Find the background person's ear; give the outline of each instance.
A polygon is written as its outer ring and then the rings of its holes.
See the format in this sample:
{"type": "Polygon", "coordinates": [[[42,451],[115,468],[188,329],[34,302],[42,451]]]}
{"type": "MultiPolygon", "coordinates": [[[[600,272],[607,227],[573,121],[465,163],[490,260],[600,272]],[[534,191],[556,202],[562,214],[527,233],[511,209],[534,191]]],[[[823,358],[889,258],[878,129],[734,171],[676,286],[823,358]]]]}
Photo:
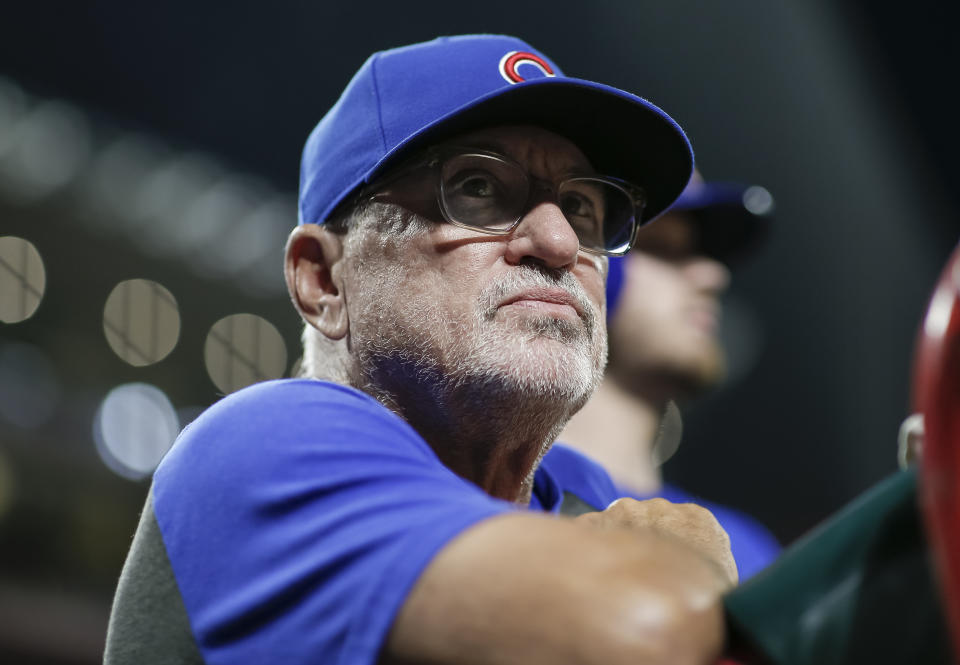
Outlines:
{"type": "Polygon", "coordinates": [[[287,241],[285,259],[285,279],[293,304],[304,320],[331,339],[342,339],[348,330],[348,319],[341,277],[341,262],[343,254],[342,237],[316,224],[303,224],[293,229],[287,241]]]}

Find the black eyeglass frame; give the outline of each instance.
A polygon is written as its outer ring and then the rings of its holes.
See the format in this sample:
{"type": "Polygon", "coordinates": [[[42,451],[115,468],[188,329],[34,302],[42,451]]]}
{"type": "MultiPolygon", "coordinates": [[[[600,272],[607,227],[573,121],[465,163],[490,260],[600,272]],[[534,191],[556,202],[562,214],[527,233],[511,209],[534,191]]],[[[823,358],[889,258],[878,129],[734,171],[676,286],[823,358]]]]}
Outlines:
{"type": "MultiPolygon", "coordinates": [[[[399,166],[382,179],[376,181],[361,190],[356,197],[356,202],[373,201],[385,193],[377,191],[419,169],[428,168],[435,170],[437,175],[434,186],[437,205],[446,222],[458,227],[490,235],[500,236],[507,235],[514,231],[530,208],[530,200],[535,190],[534,182],[544,182],[532,177],[522,165],[505,155],[492,151],[464,146],[451,146],[431,147],[423,154],[399,166]],[[442,165],[449,158],[474,155],[495,159],[514,167],[527,178],[528,191],[527,200],[518,216],[504,228],[495,228],[473,225],[456,220],[448,213],[443,191],[442,165]]],[[[631,202],[633,209],[627,243],[622,249],[612,250],[588,247],[580,243],[579,249],[590,254],[606,256],[624,256],[632,249],[636,242],[639,229],[645,223],[640,220],[646,202],[645,193],[642,188],[627,181],[614,177],[591,173],[570,172],[553,182],[550,187],[555,196],[563,185],[573,180],[592,180],[621,190],[631,202]]]]}

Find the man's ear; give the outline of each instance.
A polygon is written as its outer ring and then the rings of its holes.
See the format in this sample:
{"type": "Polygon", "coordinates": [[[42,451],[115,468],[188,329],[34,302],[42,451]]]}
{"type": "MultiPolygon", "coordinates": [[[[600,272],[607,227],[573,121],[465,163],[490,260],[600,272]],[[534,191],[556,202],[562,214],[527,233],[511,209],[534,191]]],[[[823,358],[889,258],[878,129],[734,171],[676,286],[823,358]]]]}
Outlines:
{"type": "Polygon", "coordinates": [[[289,293],[295,307],[305,320],[329,338],[336,340],[344,337],[348,329],[348,318],[342,282],[343,256],[342,236],[332,232],[317,224],[301,224],[292,231],[287,241],[285,259],[285,277],[289,293]]]}

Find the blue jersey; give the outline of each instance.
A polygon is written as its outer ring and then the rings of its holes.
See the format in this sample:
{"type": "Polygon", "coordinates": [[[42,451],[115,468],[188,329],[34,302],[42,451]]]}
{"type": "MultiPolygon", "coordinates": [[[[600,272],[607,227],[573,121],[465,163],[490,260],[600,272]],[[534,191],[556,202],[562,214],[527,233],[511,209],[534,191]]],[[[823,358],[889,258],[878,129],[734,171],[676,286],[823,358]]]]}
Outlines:
{"type": "Polygon", "coordinates": [[[778,556],[781,548],[774,536],[759,522],[745,513],[723,505],[703,500],[671,485],[664,485],[656,493],[640,494],[626,488],[616,486],[599,465],[573,449],[558,443],[554,445],[544,459],[542,464],[543,474],[551,479],[557,486],[561,486],[566,497],[561,512],[572,514],[590,509],[602,510],[616,498],[625,497],[641,500],[659,497],[675,503],[694,503],[710,510],[730,537],[731,547],[741,581],[746,580],[764,568],[778,556]],[[575,496],[586,504],[577,512],[575,496]]]}
{"type": "MultiPolygon", "coordinates": [[[[316,380],[284,380],[257,384],[222,399],[186,428],[154,475],[152,488],[118,587],[108,633],[105,662],[150,664],[156,662],[373,664],[396,615],[424,568],[451,539],[480,520],[519,509],[515,505],[495,499],[444,466],[430,447],[407,423],[363,392],[316,380]]],[[[616,488],[600,467],[579,456],[547,456],[536,476],[531,509],[558,513],[567,498],[603,508],[616,498],[616,488]]]]}
{"type": "Polygon", "coordinates": [[[544,457],[536,473],[533,497],[531,501],[531,508],[573,516],[592,511],[602,511],[611,503],[624,495],[609,476],[601,465],[577,451],[560,443],[555,443],[544,457]]]}

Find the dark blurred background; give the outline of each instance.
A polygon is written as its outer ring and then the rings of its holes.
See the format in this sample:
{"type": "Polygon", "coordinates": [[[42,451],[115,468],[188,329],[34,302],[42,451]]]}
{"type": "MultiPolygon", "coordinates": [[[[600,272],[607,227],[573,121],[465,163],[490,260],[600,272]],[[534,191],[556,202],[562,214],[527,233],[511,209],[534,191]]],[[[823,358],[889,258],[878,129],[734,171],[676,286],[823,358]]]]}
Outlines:
{"type": "Polygon", "coordinates": [[[735,272],[724,328],[734,367],[728,385],[685,409],[685,441],[663,468],[668,479],[709,498],[733,504],[758,516],[787,544],[896,468],[896,430],[910,410],[910,367],[915,334],[937,275],[957,239],[959,129],[952,93],[960,60],[946,3],[762,2],[621,1],[532,3],[495,0],[482,3],[198,3],[179,0],[148,4],[103,0],[79,3],[24,2],[4,9],[0,29],[0,657],[3,663],[94,663],[100,660],[110,599],[147,490],[149,473],[180,427],[220,396],[252,381],[290,374],[297,360],[299,325],[282,283],[280,248],[294,222],[299,150],[307,134],[369,52],[446,34],[487,31],[517,34],[550,55],[571,75],[600,80],[645,96],[667,110],[688,132],[706,177],[764,184],[777,203],[772,233],[762,252],[735,272]]]}

